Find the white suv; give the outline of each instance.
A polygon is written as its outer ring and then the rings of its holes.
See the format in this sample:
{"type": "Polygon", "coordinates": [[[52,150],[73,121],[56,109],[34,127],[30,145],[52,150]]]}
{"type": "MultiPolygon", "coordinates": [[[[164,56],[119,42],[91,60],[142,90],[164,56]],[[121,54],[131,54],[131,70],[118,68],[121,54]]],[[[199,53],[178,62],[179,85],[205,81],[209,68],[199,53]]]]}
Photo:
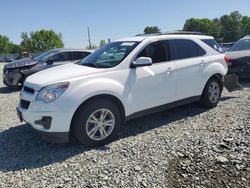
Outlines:
{"type": "Polygon", "coordinates": [[[28,123],[48,140],[56,142],[67,142],[72,135],[81,143],[87,146],[96,146],[105,144],[113,139],[125,121],[140,116],[196,101],[200,101],[205,107],[215,107],[219,102],[223,86],[223,78],[228,69],[225,55],[219,52],[219,48],[213,37],[200,35],[161,34],[153,36],[138,36],[124,39],[109,43],[78,63],[65,65],[45,70],[28,77],[20,94],[20,100],[17,111],[20,119],[28,123]]]}

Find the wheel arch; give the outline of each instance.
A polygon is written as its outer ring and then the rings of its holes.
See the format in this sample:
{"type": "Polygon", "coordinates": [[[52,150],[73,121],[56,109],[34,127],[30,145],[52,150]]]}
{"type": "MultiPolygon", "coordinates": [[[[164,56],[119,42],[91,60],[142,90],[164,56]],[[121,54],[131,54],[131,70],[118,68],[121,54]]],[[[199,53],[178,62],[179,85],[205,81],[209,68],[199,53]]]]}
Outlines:
{"type": "Polygon", "coordinates": [[[224,78],[222,74],[220,73],[216,73],[214,74],[207,79],[206,83],[203,88],[202,92],[202,96],[204,92],[206,86],[210,79],[211,80],[213,78],[214,78],[220,81],[221,86],[223,89],[223,83],[224,79],[223,81],[224,78]]]}
{"type": "Polygon", "coordinates": [[[78,111],[82,108],[85,108],[83,107],[87,106],[87,104],[97,100],[103,99],[101,100],[107,100],[113,102],[118,108],[121,114],[122,120],[122,122],[125,122],[125,108],[121,100],[115,96],[110,94],[98,94],[100,95],[96,95],[91,97],[87,99],[79,105],[75,112],[74,113],[74,114],[71,120],[70,127],[70,136],[72,136],[72,132],[74,120],[78,111]]]}

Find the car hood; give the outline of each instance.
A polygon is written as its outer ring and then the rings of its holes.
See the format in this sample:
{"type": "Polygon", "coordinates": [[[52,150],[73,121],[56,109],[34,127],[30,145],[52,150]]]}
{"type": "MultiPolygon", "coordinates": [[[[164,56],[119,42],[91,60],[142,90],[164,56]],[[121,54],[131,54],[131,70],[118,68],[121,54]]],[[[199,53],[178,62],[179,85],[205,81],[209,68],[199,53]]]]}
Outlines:
{"type": "Polygon", "coordinates": [[[76,64],[65,64],[67,65],[63,65],[47,69],[36,73],[28,77],[25,82],[24,85],[33,87],[35,89],[39,89],[42,87],[53,84],[61,82],[65,82],[71,80],[75,78],[92,75],[98,73],[104,72],[107,70],[105,69],[99,69],[80,65],[76,64]]]}
{"type": "Polygon", "coordinates": [[[9,69],[13,68],[17,68],[21,67],[20,68],[22,67],[29,66],[37,64],[37,61],[32,60],[28,58],[24,58],[26,59],[22,59],[14,61],[11,62],[6,64],[5,67],[9,69]]]}
{"type": "Polygon", "coordinates": [[[225,52],[225,53],[229,58],[230,59],[238,59],[243,57],[250,56],[250,50],[247,50],[243,51],[233,51],[225,52]]]}

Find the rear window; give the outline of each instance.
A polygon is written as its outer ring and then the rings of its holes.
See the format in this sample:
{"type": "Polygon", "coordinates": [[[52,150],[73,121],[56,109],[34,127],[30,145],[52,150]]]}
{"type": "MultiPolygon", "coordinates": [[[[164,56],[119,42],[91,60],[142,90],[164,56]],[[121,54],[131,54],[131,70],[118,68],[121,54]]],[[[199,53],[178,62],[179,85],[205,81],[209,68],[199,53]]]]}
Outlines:
{"type": "Polygon", "coordinates": [[[217,42],[213,39],[203,39],[200,41],[202,41],[215,50],[221,53],[223,53],[223,50],[222,49],[217,42]]]}

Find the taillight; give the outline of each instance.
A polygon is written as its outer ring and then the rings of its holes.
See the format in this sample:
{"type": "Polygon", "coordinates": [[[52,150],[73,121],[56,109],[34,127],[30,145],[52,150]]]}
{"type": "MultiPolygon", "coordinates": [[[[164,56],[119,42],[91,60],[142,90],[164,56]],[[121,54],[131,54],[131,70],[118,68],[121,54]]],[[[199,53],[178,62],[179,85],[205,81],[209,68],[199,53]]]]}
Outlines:
{"type": "Polygon", "coordinates": [[[225,62],[228,66],[229,64],[229,60],[230,60],[228,56],[226,55],[225,54],[224,59],[225,62]]]}

